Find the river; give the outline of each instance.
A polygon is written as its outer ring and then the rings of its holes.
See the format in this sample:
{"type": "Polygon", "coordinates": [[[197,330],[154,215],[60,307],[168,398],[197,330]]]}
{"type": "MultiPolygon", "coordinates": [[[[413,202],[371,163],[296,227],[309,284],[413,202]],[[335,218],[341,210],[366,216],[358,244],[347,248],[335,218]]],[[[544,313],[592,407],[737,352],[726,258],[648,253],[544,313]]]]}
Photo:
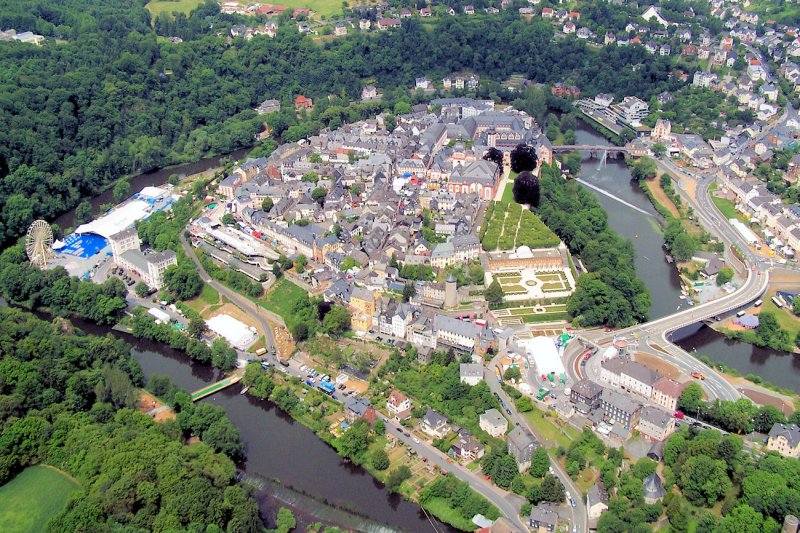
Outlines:
{"type": "MultiPolygon", "coordinates": [[[[659,225],[660,216],[635,181],[631,181],[631,175],[623,159],[608,159],[605,163],[601,160],[591,158],[588,153],[584,153],[580,175],[581,180],[605,192],[603,195],[593,188],[587,187],[598,198],[608,215],[609,226],[623,236],[632,241],[636,252],[636,264],[638,276],[642,279],[650,291],[652,302],[650,312],[650,319],[658,318],[674,313],[683,302],[679,299],[681,286],[677,270],[667,262],[662,246],[663,238],[659,225]]],[[[576,132],[576,143],[587,145],[609,145],[608,141],[580,120],[576,132]]]]}
{"type": "MultiPolygon", "coordinates": [[[[651,319],[659,318],[675,312],[679,306],[685,309],[685,304],[680,299],[680,284],[677,269],[667,263],[662,249],[663,237],[657,223],[658,215],[647,197],[635,182],[623,160],[609,159],[604,165],[597,159],[591,159],[588,154],[584,154],[580,176],[581,180],[604,191],[606,195],[590,188],[598,198],[608,214],[608,221],[611,228],[632,241],[637,255],[636,260],[637,272],[650,291],[652,300],[651,319]]],[[[723,335],[704,325],[696,325],[674,333],[674,341],[685,350],[707,356],[713,361],[723,363],[739,371],[742,375],[753,374],[782,387],[800,390],[800,358],[784,352],[756,347],[746,343],[729,340],[723,335]]],[[[576,132],[576,144],[605,145],[611,144],[582,121],[578,121],[576,132]]]]}
{"type": "MultiPolygon", "coordinates": [[[[245,463],[241,467],[249,479],[276,480],[297,493],[271,488],[267,481],[265,489],[256,494],[264,515],[281,505],[269,493],[278,491],[282,501],[289,499],[296,502],[296,508],[307,515],[306,524],[321,520],[348,528],[371,533],[389,533],[393,531],[422,532],[435,531],[419,506],[390,493],[364,469],[346,461],[310,430],[278,409],[270,402],[239,394],[242,386],[236,385],[202,400],[223,407],[231,421],[240,430],[242,439],[247,446],[245,463]],[[342,513],[341,508],[353,513],[342,513]]],[[[182,388],[191,392],[219,379],[218,371],[210,366],[194,363],[183,353],[160,344],[135,338],[125,333],[111,332],[130,343],[146,377],[156,374],[168,375],[172,381],[182,388]]],[[[109,329],[74,320],[75,324],[88,333],[104,335],[109,329]]],[[[456,532],[451,527],[434,520],[438,532],[456,532]]]]}
{"type": "MultiPolygon", "coordinates": [[[[139,192],[146,186],[160,186],[166,183],[169,177],[174,174],[182,177],[206,171],[219,166],[220,159],[227,158],[236,161],[244,157],[253,148],[243,148],[231,153],[212,157],[195,162],[155,170],[134,176],[128,180],[131,187],[131,194],[139,192]]],[[[102,193],[89,199],[93,213],[98,213],[101,205],[109,203],[116,203],[113,197],[113,188],[109,187],[102,193]]],[[[73,209],[56,218],[53,222],[59,225],[64,230],[75,227],[75,210],[73,209]]]]}

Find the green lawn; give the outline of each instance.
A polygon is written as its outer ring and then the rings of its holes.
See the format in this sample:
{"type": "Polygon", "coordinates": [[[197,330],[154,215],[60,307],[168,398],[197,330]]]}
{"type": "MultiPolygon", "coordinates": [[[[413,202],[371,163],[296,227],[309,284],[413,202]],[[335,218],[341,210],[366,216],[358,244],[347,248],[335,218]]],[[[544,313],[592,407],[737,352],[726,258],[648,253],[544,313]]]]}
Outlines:
{"type": "Polygon", "coordinates": [[[749,222],[735,209],[734,203],[724,198],[713,196],[711,198],[715,205],[726,219],[734,218],[746,224],[749,222]]]}
{"type": "Polygon", "coordinates": [[[281,316],[285,320],[291,315],[295,301],[307,296],[307,292],[302,288],[295,284],[285,278],[281,278],[273,286],[267,294],[261,301],[265,308],[281,316]]]}
{"type": "Polygon", "coordinates": [[[78,485],[59,472],[42,466],[34,466],[28,468],[0,488],[0,531],[7,533],[36,533],[46,530],[47,522],[64,509],[69,495],[79,489],[78,485]]]}
{"type": "Polygon", "coordinates": [[[800,318],[793,314],[790,308],[785,307],[779,309],[770,299],[775,295],[774,292],[764,296],[763,301],[763,308],[761,312],[772,312],[775,316],[781,328],[787,330],[789,333],[791,338],[795,338],[800,330],[800,318]]]}
{"type": "Polygon", "coordinates": [[[205,0],[187,0],[165,1],[156,1],[158,0],[149,2],[145,7],[151,12],[153,21],[160,13],[165,13],[170,14],[174,12],[183,13],[187,15],[192,11],[204,3],[205,0]]]}
{"type": "Polygon", "coordinates": [[[513,182],[511,182],[506,184],[502,197],[502,202],[507,202],[509,203],[514,201],[513,193],[513,182]]]}
{"type": "Polygon", "coordinates": [[[559,426],[543,412],[535,408],[534,410],[524,414],[536,429],[540,436],[544,438],[546,442],[544,443],[546,447],[551,448],[560,445],[567,448],[573,440],[576,440],[579,436],[578,432],[570,426],[559,426]]]}
{"type": "Polygon", "coordinates": [[[204,284],[201,293],[199,297],[202,301],[208,304],[214,304],[218,303],[219,299],[219,293],[213,287],[208,284],[204,284]]]}

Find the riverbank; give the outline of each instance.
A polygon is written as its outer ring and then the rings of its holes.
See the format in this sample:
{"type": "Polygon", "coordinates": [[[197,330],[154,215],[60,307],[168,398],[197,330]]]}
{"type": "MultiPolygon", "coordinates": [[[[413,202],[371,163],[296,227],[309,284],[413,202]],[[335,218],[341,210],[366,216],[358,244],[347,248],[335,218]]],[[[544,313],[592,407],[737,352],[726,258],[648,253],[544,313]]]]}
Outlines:
{"type": "MultiPolygon", "coordinates": [[[[242,383],[248,387],[247,394],[259,399],[271,401],[284,413],[310,430],[340,456],[363,469],[377,481],[390,487],[396,472],[406,469],[407,473],[400,483],[395,483],[391,490],[408,501],[419,504],[439,520],[463,531],[470,531],[475,528],[470,519],[462,515],[461,510],[442,499],[421,499],[424,489],[440,477],[439,469],[404,445],[379,416],[373,426],[360,426],[358,421],[348,421],[342,405],[318,390],[306,387],[299,379],[290,376],[287,372],[263,371],[259,363],[250,363],[242,383]],[[385,453],[385,461],[375,464],[374,457],[385,453]]],[[[475,492],[473,497],[483,501],[486,508],[482,514],[491,518],[500,516],[499,510],[487,500],[475,492]]]]}

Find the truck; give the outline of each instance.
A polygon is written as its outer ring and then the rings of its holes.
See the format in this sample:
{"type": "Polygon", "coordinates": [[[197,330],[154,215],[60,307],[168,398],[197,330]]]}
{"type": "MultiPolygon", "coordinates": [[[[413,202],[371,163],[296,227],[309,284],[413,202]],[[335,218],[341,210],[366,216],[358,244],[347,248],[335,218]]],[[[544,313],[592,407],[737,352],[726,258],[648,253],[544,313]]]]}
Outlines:
{"type": "Polygon", "coordinates": [[[319,383],[319,388],[324,392],[329,395],[332,395],[335,391],[335,385],[331,383],[326,381],[323,381],[319,383]]]}
{"type": "Polygon", "coordinates": [[[537,395],[537,399],[538,401],[542,401],[545,397],[549,395],[550,393],[549,389],[543,387],[541,388],[540,388],[537,395]]]}

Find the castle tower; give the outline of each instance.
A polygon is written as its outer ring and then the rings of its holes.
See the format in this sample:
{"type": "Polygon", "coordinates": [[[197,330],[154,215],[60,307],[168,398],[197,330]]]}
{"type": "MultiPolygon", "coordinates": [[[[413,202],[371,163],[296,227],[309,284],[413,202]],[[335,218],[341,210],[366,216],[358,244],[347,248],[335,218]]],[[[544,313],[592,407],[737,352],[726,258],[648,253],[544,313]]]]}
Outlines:
{"type": "Polygon", "coordinates": [[[445,291],[444,308],[454,308],[458,305],[457,288],[457,281],[454,275],[450,274],[447,278],[445,284],[445,291]]]}

